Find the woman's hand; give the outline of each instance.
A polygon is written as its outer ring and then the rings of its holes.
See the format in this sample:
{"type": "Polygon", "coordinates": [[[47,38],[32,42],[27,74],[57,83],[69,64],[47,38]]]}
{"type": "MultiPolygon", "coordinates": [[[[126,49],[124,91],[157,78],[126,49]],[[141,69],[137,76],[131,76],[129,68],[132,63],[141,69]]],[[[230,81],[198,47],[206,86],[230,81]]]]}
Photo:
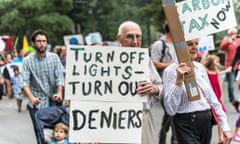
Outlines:
{"type": "Polygon", "coordinates": [[[188,64],[184,63],[180,63],[176,70],[177,72],[176,85],[181,86],[182,86],[182,84],[184,80],[184,74],[190,73],[191,69],[192,68],[186,65],[188,64]]]}

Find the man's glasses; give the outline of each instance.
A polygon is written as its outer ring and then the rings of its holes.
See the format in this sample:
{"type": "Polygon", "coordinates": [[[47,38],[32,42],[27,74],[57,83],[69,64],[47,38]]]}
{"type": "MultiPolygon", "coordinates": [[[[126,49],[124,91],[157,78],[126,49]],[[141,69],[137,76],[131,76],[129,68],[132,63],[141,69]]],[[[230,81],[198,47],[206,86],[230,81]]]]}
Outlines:
{"type": "Polygon", "coordinates": [[[134,35],[135,34],[127,34],[124,38],[130,41],[134,40],[134,39],[138,40],[138,41],[142,39],[142,35],[138,34],[134,35]]]}
{"type": "Polygon", "coordinates": [[[40,42],[45,43],[48,41],[46,40],[35,40],[36,43],[42,43],[40,42]]]}

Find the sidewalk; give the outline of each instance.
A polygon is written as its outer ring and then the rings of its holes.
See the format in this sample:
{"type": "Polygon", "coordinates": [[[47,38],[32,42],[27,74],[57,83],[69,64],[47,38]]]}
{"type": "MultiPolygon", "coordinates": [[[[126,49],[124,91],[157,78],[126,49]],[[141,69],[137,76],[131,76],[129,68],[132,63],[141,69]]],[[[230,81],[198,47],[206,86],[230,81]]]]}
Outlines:
{"type": "Polygon", "coordinates": [[[0,101],[0,121],[1,119],[0,125],[1,129],[0,130],[0,144],[36,144],[35,136],[32,125],[30,117],[28,112],[26,109],[27,98],[26,97],[23,101],[22,109],[22,112],[17,112],[17,107],[15,98],[7,99],[6,98],[0,101]]]}

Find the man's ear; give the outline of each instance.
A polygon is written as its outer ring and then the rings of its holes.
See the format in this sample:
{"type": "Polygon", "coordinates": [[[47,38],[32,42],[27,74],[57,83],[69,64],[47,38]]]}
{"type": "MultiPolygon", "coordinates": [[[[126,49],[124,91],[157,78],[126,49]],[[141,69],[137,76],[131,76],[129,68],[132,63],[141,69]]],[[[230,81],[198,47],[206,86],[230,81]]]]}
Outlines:
{"type": "Polygon", "coordinates": [[[121,42],[121,35],[117,35],[116,38],[118,42],[121,42]]]}
{"type": "Polygon", "coordinates": [[[31,43],[34,48],[35,45],[34,41],[33,43],[32,41],[31,43]]]}

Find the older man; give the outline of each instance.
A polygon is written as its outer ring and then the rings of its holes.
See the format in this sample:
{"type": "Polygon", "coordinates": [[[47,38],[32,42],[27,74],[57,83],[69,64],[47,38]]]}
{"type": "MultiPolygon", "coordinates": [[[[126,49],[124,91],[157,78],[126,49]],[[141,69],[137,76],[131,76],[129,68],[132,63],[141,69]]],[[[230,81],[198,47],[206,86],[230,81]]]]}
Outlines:
{"type": "MultiPolygon", "coordinates": [[[[148,96],[148,102],[144,103],[143,120],[142,140],[142,144],[156,144],[157,142],[157,136],[154,124],[153,125],[153,120],[152,116],[150,112],[151,106],[151,97],[154,96],[160,96],[160,93],[162,89],[162,81],[157,72],[152,62],[150,61],[149,60],[150,78],[151,81],[139,82],[139,84],[137,84],[142,86],[140,87],[139,85],[137,89],[138,93],[143,96],[148,96]]],[[[142,39],[142,32],[140,26],[136,23],[131,21],[127,21],[122,23],[119,27],[117,38],[118,41],[122,47],[141,47],[142,39]]]]}

